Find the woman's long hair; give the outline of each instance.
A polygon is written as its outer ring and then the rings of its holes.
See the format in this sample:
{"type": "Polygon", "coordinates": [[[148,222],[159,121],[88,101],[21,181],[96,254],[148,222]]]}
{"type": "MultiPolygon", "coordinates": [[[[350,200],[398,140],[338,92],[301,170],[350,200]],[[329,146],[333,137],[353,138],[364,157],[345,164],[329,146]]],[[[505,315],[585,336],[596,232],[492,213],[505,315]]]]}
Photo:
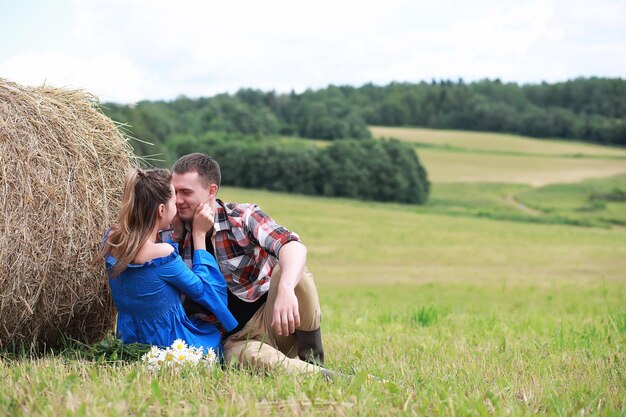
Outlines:
{"type": "Polygon", "coordinates": [[[135,169],[129,172],[125,182],[121,207],[117,223],[112,226],[107,238],[101,248],[101,254],[103,258],[109,253],[117,259],[117,263],[108,271],[110,277],[116,277],[125,270],[135,257],[140,249],[149,238],[158,219],[158,209],[160,204],[166,204],[172,196],[171,185],[171,173],[165,169],[152,168],[147,170],[135,169]]]}

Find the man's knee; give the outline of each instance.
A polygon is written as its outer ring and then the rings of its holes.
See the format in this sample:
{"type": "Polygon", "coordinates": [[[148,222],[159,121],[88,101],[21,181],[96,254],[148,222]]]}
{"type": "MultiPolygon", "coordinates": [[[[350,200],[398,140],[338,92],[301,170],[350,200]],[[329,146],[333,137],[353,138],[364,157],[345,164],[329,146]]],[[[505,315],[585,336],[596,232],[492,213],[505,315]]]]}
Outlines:
{"type": "MultiPolygon", "coordinates": [[[[311,273],[306,268],[294,290],[298,302],[300,318],[300,324],[299,329],[307,331],[315,330],[320,327],[321,317],[321,311],[318,293],[311,273]]],[[[281,271],[279,266],[276,266],[272,275],[271,282],[270,293],[267,306],[269,312],[266,316],[267,321],[266,325],[269,330],[271,325],[273,306],[281,277],[281,271]]]]}
{"type": "Polygon", "coordinates": [[[313,278],[312,274],[306,269],[301,277],[299,282],[295,289],[295,294],[298,300],[300,317],[300,321],[301,323],[299,329],[307,331],[318,329],[320,327],[321,317],[321,311],[318,293],[313,278]]]}

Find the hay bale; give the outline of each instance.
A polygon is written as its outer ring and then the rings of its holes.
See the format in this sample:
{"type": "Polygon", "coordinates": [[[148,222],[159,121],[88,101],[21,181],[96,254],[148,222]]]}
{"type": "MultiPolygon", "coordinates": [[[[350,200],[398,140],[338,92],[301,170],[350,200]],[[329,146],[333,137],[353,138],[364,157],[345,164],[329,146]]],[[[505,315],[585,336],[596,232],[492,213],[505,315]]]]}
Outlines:
{"type": "Polygon", "coordinates": [[[113,327],[114,309],[101,262],[94,262],[102,234],[114,219],[118,209],[124,175],[135,163],[130,146],[115,124],[97,108],[97,98],[81,91],[72,91],[44,86],[35,88],[24,87],[0,78],[0,251],[0,348],[10,348],[18,346],[54,347],[60,345],[62,333],[87,343],[97,341],[113,327]]]}

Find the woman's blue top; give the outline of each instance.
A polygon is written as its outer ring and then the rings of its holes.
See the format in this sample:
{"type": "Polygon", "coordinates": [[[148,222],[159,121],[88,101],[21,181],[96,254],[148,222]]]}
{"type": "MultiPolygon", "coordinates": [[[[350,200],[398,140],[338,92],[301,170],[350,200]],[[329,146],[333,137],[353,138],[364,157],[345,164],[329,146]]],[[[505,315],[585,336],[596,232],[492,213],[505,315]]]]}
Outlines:
{"type": "MultiPolygon", "coordinates": [[[[211,348],[221,353],[221,335],[217,328],[210,322],[188,317],[185,312],[180,297],[181,293],[186,295],[213,313],[222,325],[229,331],[236,327],[237,322],[227,307],[227,296],[226,283],[213,256],[205,250],[194,250],[193,269],[189,269],[179,254],[177,244],[170,243],[175,249],[169,256],[157,258],[143,264],[130,264],[118,277],[109,279],[112,296],[118,312],[117,327],[117,336],[125,343],[144,343],[168,348],[177,338],[186,341],[189,346],[211,348]]],[[[117,261],[112,255],[106,255],[106,266],[108,271],[117,261]]]]}

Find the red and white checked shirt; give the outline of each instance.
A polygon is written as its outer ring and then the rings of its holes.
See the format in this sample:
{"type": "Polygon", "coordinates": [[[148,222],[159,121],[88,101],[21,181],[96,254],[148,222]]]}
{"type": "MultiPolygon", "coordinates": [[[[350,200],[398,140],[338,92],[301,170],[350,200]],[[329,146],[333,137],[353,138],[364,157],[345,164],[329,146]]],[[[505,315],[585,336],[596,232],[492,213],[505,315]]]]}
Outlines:
{"type": "MultiPolygon", "coordinates": [[[[271,276],[273,269],[278,262],[278,254],[283,245],[292,241],[300,241],[299,236],[278,224],[261,210],[256,204],[225,203],[218,199],[217,202],[212,240],[215,256],[230,291],[244,301],[253,302],[269,290],[271,276]]],[[[189,239],[185,239],[181,255],[186,262],[191,261],[192,254],[189,239]]],[[[190,238],[191,233],[185,234],[190,238]]]]}

